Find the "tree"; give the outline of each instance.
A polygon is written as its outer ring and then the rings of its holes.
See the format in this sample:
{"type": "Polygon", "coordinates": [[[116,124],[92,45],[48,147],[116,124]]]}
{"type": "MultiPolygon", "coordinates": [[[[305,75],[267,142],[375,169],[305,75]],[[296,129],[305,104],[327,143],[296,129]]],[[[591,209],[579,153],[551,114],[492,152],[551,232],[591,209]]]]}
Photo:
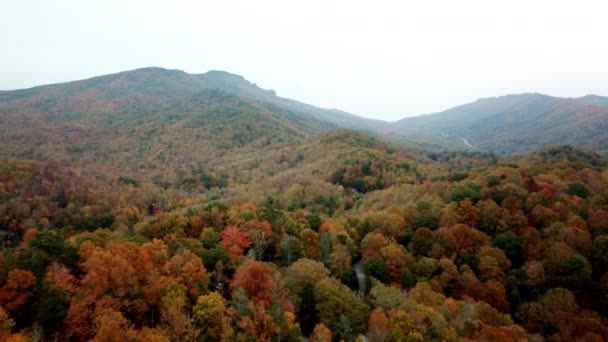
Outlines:
{"type": "Polygon", "coordinates": [[[235,250],[239,252],[239,255],[242,255],[244,250],[246,250],[252,243],[247,234],[235,226],[226,226],[220,235],[222,242],[226,249],[230,251],[235,250]]]}
{"type": "Polygon", "coordinates": [[[468,199],[476,203],[479,199],[479,190],[477,186],[472,184],[457,184],[453,189],[450,195],[450,201],[456,202],[460,202],[466,199],[468,199]]]}
{"type": "Polygon", "coordinates": [[[438,307],[444,302],[445,298],[442,294],[436,292],[432,289],[430,284],[426,282],[418,282],[414,288],[410,290],[408,294],[410,298],[414,300],[419,303],[432,307],[438,307]]]}
{"type": "Polygon", "coordinates": [[[496,204],[497,203],[490,199],[485,199],[477,203],[477,207],[479,208],[479,218],[478,229],[487,233],[491,233],[503,231],[507,228],[506,217],[508,213],[505,209],[496,204]]]}
{"type": "Polygon", "coordinates": [[[371,311],[370,317],[368,322],[367,335],[370,342],[383,342],[387,340],[388,336],[389,323],[387,318],[382,309],[377,308],[371,311]]]}
{"type": "Polygon", "coordinates": [[[318,233],[312,230],[307,228],[300,232],[300,239],[303,246],[304,251],[305,255],[308,259],[319,261],[321,260],[321,253],[319,237],[318,233]]]}
{"type": "Polygon", "coordinates": [[[215,248],[221,240],[221,236],[218,234],[214,228],[209,227],[203,229],[199,237],[204,248],[209,249],[215,248]]]}
{"type": "Polygon", "coordinates": [[[47,336],[50,336],[62,327],[63,321],[67,314],[69,303],[68,295],[66,291],[54,285],[47,279],[36,285],[34,291],[34,297],[33,310],[35,313],[35,319],[47,336]]]}
{"type": "Polygon", "coordinates": [[[352,325],[348,316],[341,315],[337,323],[334,328],[334,334],[339,341],[351,341],[354,339],[355,335],[352,325]]]}
{"type": "Polygon", "coordinates": [[[332,252],[330,256],[330,268],[335,276],[342,279],[347,271],[351,269],[351,257],[347,247],[341,244],[335,244],[332,252]]]}
{"type": "Polygon", "coordinates": [[[252,243],[255,254],[256,260],[260,261],[263,259],[264,253],[269,244],[269,240],[273,235],[273,231],[272,227],[269,223],[264,221],[253,220],[246,222],[243,226],[243,230],[246,231],[252,243]]]}
{"type": "Polygon", "coordinates": [[[524,254],[523,256],[522,238],[515,234],[511,232],[508,232],[497,235],[494,240],[494,245],[502,249],[515,267],[522,266],[524,254]]]}
{"type": "Polygon", "coordinates": [[[414,228],[427,227],[433,230],[437,229],[438,227],[441,213],[439,209],[430,202],[423,200],[421,200],[416,203],[416,211],[414,223],[414,228]]]}
{"type": "MultiPolygon", "coordinates": [[[[300,259],[285,270],[285,278],[286,284],[292,296],[298,296],[307,285],[314,286],[320,281],[328,278],[330,273],[322,263],[307,259],[300,259]]],[[[297,301],[293,301],[297,308],[297,301]]]]}
{"type": "Polygon", "coordinates": [[[87,302],[74,298],[73,297],[68,311],[67,316],[64,321],[65,333],[67,338],[80,341],[89,340],[94,336],[95,330],[92,311],[87,302]]]}
{"type": "Polygon", "coordinates": [[[250,299],[261,304],[268,309],[272,304],[275,293],[278,289],[273,277],[273,270],[265,262],[249,261],[238,267],[235,273],[231,286],[232,290],[234,291],[239,288],[243,288],[250,299]]]}
{"type": "MultiPolygon", "coordinates": [[[[243,317],[237,324],[242,332],[238,334],[248,340],[254,341],[268,342],[272,341],[272,339],[278,332],[278,327],[271,316],[267,313],[263,303],[253,303],[251,311],[251,315],[243,317]]],[[[237,336],[237,340],[239,340],[239,336],[237,336]]]]}
{"type": "Polygon", "coordinates": [[[331,342],[332,340],[332,333],[330,329],[326,327],[323,323],[318,323],[315,327],[309,339],[310,342],[331,342]]]}
{"type": "Polygon", "coordinates": [[[186,314],[186,287],[184,286],[173,283],[167,288],[165,296],[162,299],[160,311],[162,323],[170,333],[171,339],[173,341],[193,341],[197,333],[191,323],[190,317],[186,314]]]}
{"type": "MultiPolygon", "coordinates": [[[[405,311],[401,310],[396,310],[390,315],[389,324],[389,335],[392,341],[405,341],[416,340],[409,337],[417,336],[412,334],[418,333],[417,332],[412,319],[405,311]]],[[[420,336],[420,340],[422,340],[422,336],[420,336]]]]}
{"type": "Polygon", "coordinates": [[[25,247],[29,247],[34,238],[37,236],[38,232],[39,232],[37,228],[33,228],[29,229],[24,233],[23,238],[22,246],[25,247]]]}
{"type": "Polygon", "coordinates": [[[608,212],[598,208],[588,220],[588,224],[593,231],[596,232],[608,233],[608,212]]]}
{"type": "Polygon", "coordinates": [[[563,311],[571,313],[575,313],[579,311],[574,294],[567,289],[561,288],[554,288],[549,290],[542,296],[540,301],[548,313],[555,313],[559,311],[563,311]]]}
{"type": "Polygon", "coordinates": [[[327,279],[320,282],[315,289],[315,296],[316,306],[321,322],[331,329],[337,337],[335,328],[340,327],[345,328],[346,319],[341,319],[341,315],[347,319],[350,327],[354,334],[359,334],[365,331],[369,309],[365,303],[360,299],[348,288],[344,285],[332,279],[327,279]]]}
{"type": "Polygon", "coordinates": [[[97,327],[97,332],[91,342],[109,342],[122,341],[126,340],[128,321],[120,312],[111,309],[103,310],[100,315],[95,318],[95,322],[97,327]]]}
{"type": "Polygon", "coordinates": [[[373,257],[375,258],[370,258],[364,261],[364,266],[365,270],[367,274],[385,284],[391,282],[391,276],[388,268],[386,264],[382,259],[373,257]]]}
{"type": "Polygon", "coordinates": [[[535,302],[526,302],[528,303],[523,303],[517,306],[514,317],[516,318],[519,323],[529,331],[539,331],[542,325],[546,320],[546,313],[544,308],[541,303],[535,302]]]}
{"type": "Polygon", "coordinates": [[[0,337],[2,340],[6,340],[11,334],[11,330],[15,323],[14,322],[8,315],[5,310],[1,307],[0,308],[0,337]]]}
{"type": "Polygon", "coordinates": [[[384,247],[380,250],[380,254],[382,259],[386,265],[389,273],[392,279],[395,280],[400,279],[401,276],[405,268],[413,264],[413,259],[411,255],[406,251],[404,247],[395,243],[390,243],[389,245],[384,247]]]}
{"type": "Polygon", "coordinates": [[[192,299],[196,298],[207,290],[209,282],[209,277],[201,259],[197,255],[187,250],[182,256],[177,255],[171,258],[164,268],[170,272],[168,273],[181,280],[181,283],[187,287],[188,293],[192,299]]]}
{"type": "Polygon", "coordinates": [[[436,238],[435,234],[436,233],[425,227],[421,227],[416,230],[413,235],[411,241],[412,248],[414,253],[418,255],[422,255],[424,256],[428,254],[436,238]]]}
{"type": "Polygon", "coordinates": [[[459,203],[458,213],[460,217],[460,221],[466,225],[472,227],[476,227],[479,221],[480,215],[480,210],[474,206],[470,199],[467,199],[459,203]]]}
{"type": "Polygon", "coordinates": [[[587,187],[583,184],[578,182],[573,183],[569,184],[569,188],[570,192],[579,197],[584,198],[588,197],[590,193],[590,192],[587,187]]]}
{"type": "Polygon", "coordinates": [[[509,302],[506,294],[506,290],[502,283],[494,280],[490,280],[485,283],[486,292],[486,296],[485,301],[493,307],[502,312],[508,312],[509,306],[509,302]]]}
{"type": "MultiPolygon", "coordinates": [[[[83,269],[86,273],[81,282],[84,287],[88,290],[93,298],[99,297],[108,291],[112,292],[117,298],[128,300],[130,295],[137,293],[154,266],[148,254],[134,243],[129,242],[127,243],[113,243],[104,248],[100,247],[95,247],[86,252],[88,255],[84,257],[83,269]]],[[[83,253],[86,246],[84,243],[81,247],[81,253],[83,253]]]]}
{"type": "Polygon", "coordinates": [[[288,266],[292,264],[296,260],[300,257],[301,251],[302,250],[301,243],[297,239],[290,236],[286,234],[281,240],[280,245],[280,251],[284,264],[288,266]]]}
{"type": "Polygon", "coordinates": [[[367,219],[369,225],[372,230],[376,230],[381,233],[385,236],[394,238],[396,240],[400,240],[404,237],[406,222],[401,216],[396,213],[392,213],[388,214],[384,212],[376,212],[378,213],[373,213],[368,216],[367,219]]]}
{"type": "Polygon", "coordinates": [[[0,290],[0,302],[3,307],[10,312],[17,311],[24,307],[31,295],[31,291],[30,290],[35,283],[36,279],[33,273],[29,271],[19,269],[15,269],[9,272],[8,277],[4,285],[0,290]]]}
{"type": "Polygon", "coordinates": [[[199,297],[193,309],[193,321],[195,325],[201,329],[201,333],[207,336],[209,341],[229,341],[233,335],[233,331],[226,313],[227,307],[224,299],[218,292],[213,292],[199,297]]]}
{"type": "Polygon", "coordinates": [[[371,232],[366,235],[363,239],[361,243],[362,254],[364,259],[373,258],[381,258],[380,251],[383,247],[389,246],[389,240],[385,236],[380,233],[375,232],[371,232]]]}

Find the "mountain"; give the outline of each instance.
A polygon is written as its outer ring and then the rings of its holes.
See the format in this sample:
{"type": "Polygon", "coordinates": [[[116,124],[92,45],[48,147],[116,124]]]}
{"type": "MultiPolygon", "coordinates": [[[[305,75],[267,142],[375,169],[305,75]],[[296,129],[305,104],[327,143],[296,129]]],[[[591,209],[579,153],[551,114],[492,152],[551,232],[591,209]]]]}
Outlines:
{"type": "MultiPolygon", "coordinates": [[[[334,109],[325,109],[277,96],[274,91],[263,89],[241,76],[222,71],[212,71],[202,74],[190,74],[182,71],[157,68],[144,68],[77,81],[12,91],[0,91],[0,116],[5,124],[0,127],[0,142],[8,147],[0,155],[24,158],[46,159],[50,156],[75,159],[74,152],[85,152],[88,147],[110,148],[112,142],[125,144],[112,150],[137,150],[138,155],[156,147],[182,162],[181,148],[198,157],[184,160],[207,161],[214,153],[234,147],[244,148],[253,143],[294,143],[323,132],[344,128],[358,130],[417,151],[468,150],[504,154],[522,153],[554,145],[570,145],[608,154],[608,98],[594,95],[577,98],[561,98],[538,94],[522,94],[482,99],[438,113],[406,118],[395,122],[367,119],[334,109]],[[150,131],[143,141],[139,137],[142,131],[150,131]],[[209,153],[194,153],[193,149],[203,151],[210,149],[209,153]],[[168,148],[167,141],[171,141],[174,149],[168,148]]],[[[109,150],[101,153],[104,157],[116,155],[109,150]]],[[[85,153],[77,154],[78,158],[87,157],[85,153]]]]}
{"type": "MultiPolygon", "coordinates": [[[[226,176],[239,183],[248,182],[279,171],[266,169],[263,165],[274,165],[274,159],[286,158],[282,154],[320,134],[345,127],[368,130],[378,122],[335,110],[323,109],[276,96],[275,91],[262,89],[240,76],[221,71],[212,71],[198,75],[158,68],[145,68],[73,82],[36,87],[29,89],[0,92],[0,145],[0,158],[46,161],[53,160],[90,174],[112,179],[125,175],[140,180],[155,179],[157,184],[174,183],[188,189],[201,185],[206,188],[227,183],[226,176]]],[[[329,147],[316,144],[317,150],[312,155],[328,151],[329,147]]],[[[306,160],[310,165],[317,157],[306,160]]]]}
{"type": "MultiPolygon", "coordinates": [[[[366,120],[284,99],[237,76],[222,72],[194,75],[162,69],[143,69],[81,81],[0,93],[0,323],[0,341],[33,340],[81,341],[98,340],[168,341],[179,340],[300,341],[302,336],[351,341],[356,339],[482,341],[608,341],[608,282],[608,158],[569,146],[554,146],[525,154],[500,156],[479,151],[441,150],[445,146],[459,147],[458,135],[432,135],[447,127],[478,144],[470,128],[485,122],[490,130],[513,130],[523,136],[526,124],[543,123],[546,130],[577,126],[571,115],[597,124],[603,98],[559,99],[536,94],[482,100],[446,112],[414,119],[409,132],[387,132],[390,123],[366,124],[366,120]],[[388,144],[383,137],[440,150],[419,154],[414,147],[388,144]],[[376,136],[340,126],[376,131],[376,136]]],[[[538,137],[546,133],[535,127],[538,137]]]]}
{"type": "Polygon", "coordinates": [[[591,94],[593,95],[588,95],[578,98],[578,100],[588,104],[596,105],[602,107],[608,107],[608,97],[606,97],[595,95],[591,94]]]}
{"type": "Polygon", "coordinates": [[[603,153],[608,152],[608,98],[592,95],[579,98],[560,98],[535,93],[529,94],[510,95],[499,97],[482,99],[438,113],[406,118],[396,122],[392,127],[392,133],[404,135],[421,140],[428,140],[452,148],[477,150],[481,151],[507,154],[528,152],[541,147],[566,144],[594,150],[603,153]]]}
{"type": "Polygon", "coordinates": [[[29,89],[10,91],[0,91],[0,113],[10,111],[11,108],[27,109],[34,112],[52,113],[62,116],[73,113],[104,109],[99,107],[120,107],[126,103],[131,106],[154,106],[160,102],[196,94],[204,90],[217,89],[251,100],[261,102],[268,108],[275,106],[296,116],[304,116],[350,128],[364,129],[381,126],[383,121],[367,119],[336,110],[320,108],[277,96],[273,90],[265,90],[250,82],[241,76],[222,71],[212,71],[202,74],[191,74],[181,71],[153,67],[139,69],[77,81],[36,87],[29,89]]]}

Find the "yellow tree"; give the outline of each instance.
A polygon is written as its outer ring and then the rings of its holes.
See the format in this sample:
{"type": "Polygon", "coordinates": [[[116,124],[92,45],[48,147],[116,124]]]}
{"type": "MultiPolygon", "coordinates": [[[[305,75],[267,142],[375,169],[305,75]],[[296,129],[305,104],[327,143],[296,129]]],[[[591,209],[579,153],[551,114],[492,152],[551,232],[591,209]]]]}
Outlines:
{"type": "Polygon", "coordinates": [[[197,334],[196,329],[192,326],[190,318],[186,311],[186,290],[185,286],[173,283],[167,288],[165,296],[162,299],[160,311],[161,315],[161,321],[163,325],[169,333],[172,341],[193,341],[197,334]]]}
{"type": "Polygon", "coordinates": [[[332,252],[330,256],[330,267],[334,275],[339,278],[343,278],[345,273],[351,268],[351,257],[347,247],[338,243],[333,246],[332,252]]]}
{"type": "Polygon", "coordinates": [[[218,292],[213,292],[199,297],[193,309],[193,321],[195,325],[201,329],[201,333],[208,336],[214,341],[229,341],[232,337],[234,333],[230,324],[230,319],[226,315],[226,303],[223,297],[218,292]]]}
{"type": "Polygon", "coordinates": [[[300,234],[300,238],[307,258],[312,260],[319,261],[321,260],[321,253],[319,236],[316,232],[309,228],[305,228],[307,229],[302,230],[300,234]]]}

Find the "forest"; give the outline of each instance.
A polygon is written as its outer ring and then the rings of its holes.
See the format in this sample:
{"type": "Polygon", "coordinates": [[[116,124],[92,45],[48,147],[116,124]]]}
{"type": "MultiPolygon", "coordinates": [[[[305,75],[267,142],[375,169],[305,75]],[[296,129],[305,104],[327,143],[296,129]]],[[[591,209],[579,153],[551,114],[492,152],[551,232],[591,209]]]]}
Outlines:
{"type": "Polygon", "coordinates": [[[76,159],[59,161],[9,157],[0,160],[0,341],[277,341],[401,341],[608,341],[608,160],[598,154],[565,146],[553,147],[520,156],[499,156],[478,152],[443,151],[427,153],[390,145],[363,133],[343,130],[302,138],[296,143],[281,139],[244,150],[235,137],[229,154],[204,160],[176,163],[174,158],[140,160],[151,165],[133,172],[112,160],[86,167],[76,159]],[[362,289],[356,271],[358,265],[366,277],[362,289]]]}
{"type": "Polygon", "coordinates": [[[298,1],[0,0],[0,342],[608,342],[608,1],[298,1]]]}

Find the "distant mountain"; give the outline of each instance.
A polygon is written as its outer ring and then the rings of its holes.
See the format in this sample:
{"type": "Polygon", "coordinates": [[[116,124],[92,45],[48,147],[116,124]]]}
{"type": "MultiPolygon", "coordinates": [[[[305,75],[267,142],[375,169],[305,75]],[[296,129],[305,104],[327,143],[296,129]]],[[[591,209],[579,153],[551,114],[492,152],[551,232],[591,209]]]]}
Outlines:
{"type": "Polygon", "coordinates": [[[538,148],[555,145],[571,145],[594,150],[603,153],[608,153],[608,98],[592,95],[579,98],[561,98],[533,93],[482,99],[438,113],[406,118],[393,123],[391,133],[399,135],[404,135],[413,139],[426,140],[451,148],[478,150],[488,152],[512,154],[531,151],[538,148]]]}
{"type": "MultiPolygon", "coordinates": [[[[416,150],[468,150],[507,154],[520,153],[555,145],[570,145],[608,154],[608,98],[594,95],[577,98],[560,98],[539,94],[524,94],[482,99],[438,113],[406,118],[393,123],[364,118],[334,109],[325,109],[277,96],[273,90],[265,90],[241,76],[222,71],[212,71],[202,74],[190,74],[182,71],[159,68],[145,68],[77,81],[11,91],[0,91],[0,142],[6,145],[0,156],[46,159],[49,155],[64,157],[65,151],[84,151],[90,145],[99,144],[102,150],[115,142],[128,144],[127,150],[142,143],[135,138],[144,130],[151,130],[152,142],[165,142],[175,138],[179,141],[189,138],[187,150],[199,144],[214,153],[235,147],[243,148],[251,144],[293,143],[327,131],[344,128],[358,130],[416,150]],[[220,146],[220,150],[210,148],[220,146]]],[[[166,145],[160,148],[183,158],[172,142],[173,150],[166,145]]],[[[150,146],[139,146],[141,152],[150,146]]],[[[101,155],[114,156],[109,152],[101,155]]]]}
{"type": "Polygon", "coordinates": [[[608,107],[608,97],[606,97],[595,95],[588,95],[578,98],[578,100],[588,104],[597,105],[603,107],[608,107]]]}
{"type": "Polygon", "coordinates": [[[126,102],[131,106],[153,106],[161,102],[196,94],[204,90],[217,89],[251,100],[262,102],[266,107],[298,116],[308,117],[344,127],[370,131],[384,125],[383,121],[367,119],[336,110],[320,108],[277,96],[273,90],[265,90],[248,81],[244,77],[223,71],[212,71],[202,74],[191,74],[181,71],[153,67],[139,69],[77,81],[59,84],[46,85],[28,89],[11,91],[0,91],[0,112],[10,112],[11,108],[27,109],[34,112],[52,113],[62,116],[75,112],[87,112],[93,109],[98,110],[102,107],[119,107],[126,102]]]}
{"type": "MultiPolygon", "coordinates": [[[[262,100],[277,98],[273,91],[264,90],[236,75],[214,71],[200,75],[192,75],[179,71],[156,68],[147,68],[84,80],[20,90],[0,92],[0,145],[0,157],[77,162],[93,169],[112,166],[118,171],[135,171],[149,169],[176,169],[183,165],[206,163],[217,160],[230,151],[245,153],[268,146],[297,143],[319,133],[339,128],[339,126],[304,111],[292,110],[286,105],[279,105],[279,98],[274,102],[262,100]]],[[[320,113],[324,110],[309,106],[320,113]]]]}
{"type": "Polygon", "coordinates": [[[221,71],[213,71],[198,75],[158,68],[146,68],[78,81],[37,87],[29,89],[0,92],[0,160],[15,159],[58,162],[90,177],[102,179],[135,179],[166,187],[172,185],[183,190],[201,190],[224,186],[247,187],[246,193],[262,196],[268,187],[259,181],[272,178],[293,180],[294,173],[337,175],[333,183],[352,186],[362,192],[380,189],[394,183],[393,178],[405,172],[405,163],[415,159],[412,155],[395,153],[386,143],[362,133],[342,128],[355,128],[361,131],[377,130],[388,123],[361,118],[338,110],[324,109],[276,96],[275,91],[262,89],[240,76],[221,71]],[[354,181],[350,179],[361,173],[354,181]]]}

